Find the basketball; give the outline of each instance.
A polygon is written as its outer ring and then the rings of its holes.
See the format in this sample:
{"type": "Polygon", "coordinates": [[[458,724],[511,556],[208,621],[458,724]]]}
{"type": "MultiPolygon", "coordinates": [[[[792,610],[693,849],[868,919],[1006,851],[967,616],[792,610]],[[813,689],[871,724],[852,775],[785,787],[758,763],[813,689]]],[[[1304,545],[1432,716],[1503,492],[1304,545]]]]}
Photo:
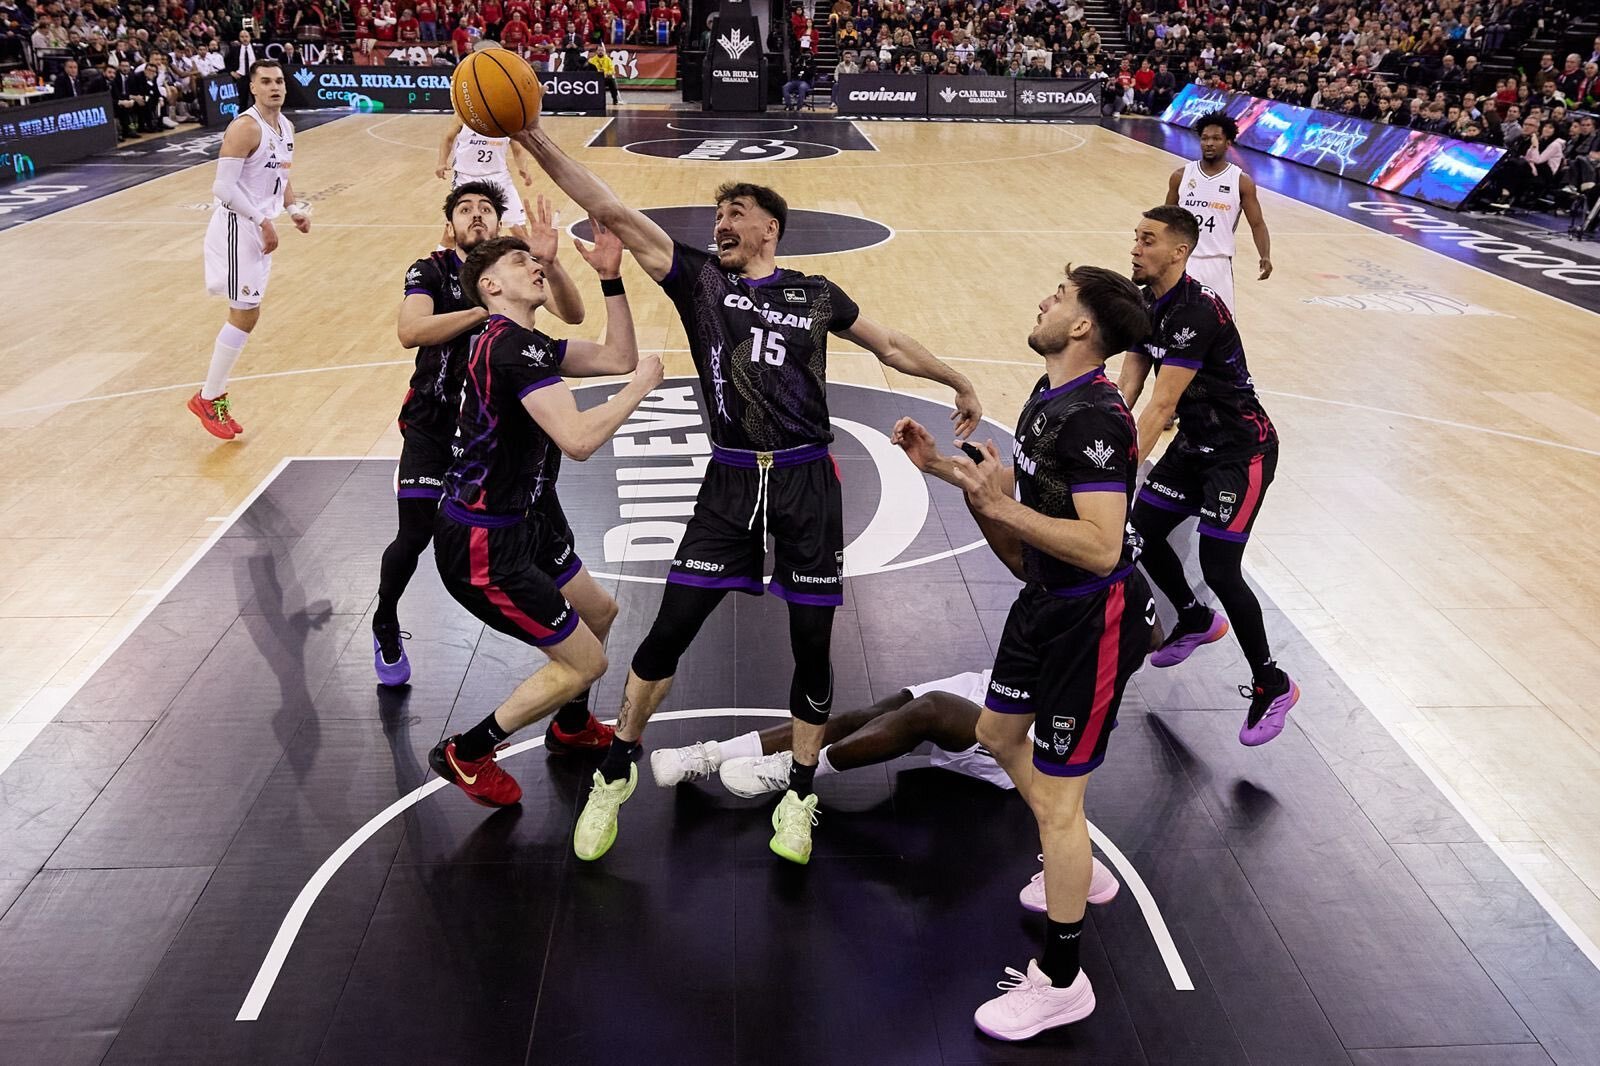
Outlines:
{"type": "Polygon", "coordinates": [[[452,78],[452,99],[455,111],[466,126],[483,135],[493,137],[508,136],[526,127],[540,109],[543,88],[531,66],[515,53],[503,48],[491,48],[469,53],[457,67],[452,78]]]}

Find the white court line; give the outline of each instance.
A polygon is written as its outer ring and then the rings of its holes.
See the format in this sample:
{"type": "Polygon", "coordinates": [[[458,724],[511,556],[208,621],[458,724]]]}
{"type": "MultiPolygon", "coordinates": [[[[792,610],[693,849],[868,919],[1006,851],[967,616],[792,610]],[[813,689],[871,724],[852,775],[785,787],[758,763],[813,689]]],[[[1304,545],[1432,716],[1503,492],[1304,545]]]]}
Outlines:
{"type": "MultiPolygon", "coordinates": [[[[240,1022],[257,1021],[306,919],[323,889],[348,859],[368,840],[401,814],[450,783],[436,777],[390,804],[347,838],[313,873],[287,911],[235,1019],[240,1022]]],[[[1193,984],[1151,893],[1131,863],[1092,823],[1089,833],[1115,867],[1134,894],[1177,990],[1193,990],[1193,984]]],[[[766,708],[717,708],[657,713],[651,721],[687,720],[737,716],[790,719],[790,710],[766,708]]],[[[500,764],[523,751],[543,746],[545,739],[542,735],[509,746],[495,757],[500,764]]]]}
{"type": "Polygon", "coordinates": [[[1192,991],[1194,986],[1152,894],[1132,863],[1091,820],[1088,825],[1089,836],[1116,868],[1125,885],[1132,891],[1176,989],[1182,991],[1192,991]]]}
{"type": "MultiPolygon", "coordinates": [[[[60,697],[57,712],[69,704],[78,692],[156,609],[183,578],[188,574],[293,460],[286,457],[280,461],[159,589],[138,591],[150,595],[149,600],[81,673],[79,679],[60,697]]],[[[0,773],[26,749],[19,749],[8,753],[0,752],[0,773]]],[[[39,724],[41,731],[49,722],[39,724]]],[[[57,716],[52,712],[50,721],[57,716]]]]}
{"type": "MultiPolygon", "coordinates": [[[[203,381],[156,386],[110,394],[105,394],[0,411],[0,417],[18,414],[57,409],[84,403],[126,398],[180,389],[198,388],[204,385],[203,381]]],[[[388,360],[362,363],[319,367],[255,374],[232,376],[229,381],[257,380],[378,367],[414,365],[414,360],[388,360]]]]}

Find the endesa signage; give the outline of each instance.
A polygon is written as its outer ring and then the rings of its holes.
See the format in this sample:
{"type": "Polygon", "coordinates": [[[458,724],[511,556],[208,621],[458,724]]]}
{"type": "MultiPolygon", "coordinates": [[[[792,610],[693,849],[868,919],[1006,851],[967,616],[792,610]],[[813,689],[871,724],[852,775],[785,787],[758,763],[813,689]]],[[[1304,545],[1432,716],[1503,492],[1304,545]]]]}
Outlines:
{"type": "Polygon", "coordinates": [[[1074,79],[1021,79],[975,75],[964,76],[880,75],[859,74],[838,77],[834,98],[841,114],[871,117],[881,116],[991,119],[1099,119],[1100,113],[1099,83],[1074,79]]]}
{"type": "Polygon", "coordinates": [[[1167,123],[1191,128],[1203,115],[1222,110],[1235,120],[1239,129],[1238,144],[1393,193],[1450,208],[1458,208],[1505,154],[1502,148],[1399,127],[1375,123],[1330,112],[1191,85],[1184,88],[1160,118],[1167,123]]]}
{"type": "MultiPolygon", "coordinates": [[[[292,108],[344,108],[361,111],[452,110],[450,71],[432,68],[337,66],[307,66],[294,68],[288,77],[288,105],[292,108]]],[[[544,93],[542,112],[604,112],[604,88],[602,76],[596,71],[539,73],[544,93]]]]}

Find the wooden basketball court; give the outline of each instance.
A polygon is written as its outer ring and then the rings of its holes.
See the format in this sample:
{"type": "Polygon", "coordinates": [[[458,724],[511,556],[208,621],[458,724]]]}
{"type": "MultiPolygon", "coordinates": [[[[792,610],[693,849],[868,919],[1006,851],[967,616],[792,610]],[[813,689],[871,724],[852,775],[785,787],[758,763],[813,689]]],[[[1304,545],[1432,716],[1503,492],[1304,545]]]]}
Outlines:
{"type": "MultiPolygon", "coordinates": [[[[1600,957],[1600,649],[1593,626],[1600,595],[1600,551],[1586,531],[1600,526],[1600,386],[1594,313],[1284,195],[1261,181],[1277,271],[1257,284],[1248,232],[1239,233],[1238,317],[1253,375],[1283,440],[1281,465],[1247,553],[1250,575],[1271,602],[1273,633],[1296,630],[1589,956],[1600,957]]],[[[394,337],[404,269],[436,244],[446,186],[431,174],[447,116],[356,114],[297,135],[294,186],[315,207],[310,235],[282,230],[268,298],[230,389],[245,435],[232,444],[213,441],[183,408],[204,371],[225,304],[203,294],[200,253],[214,168],[198,164],[0,233],[0,261],[11,265],[0,351],[0,443],[10,460],[0,514],[0,769],[17,759],[286,457],[397,457],[395,417],[412,361],[394,337]]],[[[1008,427],[1041,369],[1025,342],[1040,300],[1069,261],[1126,269],[1134,221],[1160,199],[1178,157],[1109,129],[1087,126],[862,123],[869,149],[769,162],[689,161],[588,144],[600,134],[627,139],[605,119],[547,119],[563,146],[641,208],[707,204],[716,184],[735,178],[773,183],[795,208],[881,223],[893,236],[873,246],[793,261],[834,278],[872,318],[903,328],[975,380],[990,417],[1008,427]]],[[[629,261],[624,267],[642,347],[666,352],[668,376],[692,373],[674,309],[629,261]]],[[[837,342],[829,376],[838,381],[945,399],[837,342]]],[[[711,120],[662,112],[642,117],[638,141],[707,137],[711,120]],[[670,120],[690,129],[644,130],[670,120]]],[[[730,135],[826,140],[822,120],[771,117],[730,135]]],[[[573,334],[598,336],[599,291],[570,249],[563,258],[584,287],[592,318],[573,334]]],[[[1319,736],[1321,753],[1361,776],[1362,750],[1319,736]]],[[[0,915],[28,883],[21,871],[0,871],[0,915]]],[[[392,529],[392,509],[372,510],[373,537],[392,529]]],[[[1451,837],[1416,837],[1450,862],[1451,837]]],[[[556,194],[564,226],[577,218],[556,194]]],[[[1251,757],[1271,764],[1273,745],[1251,757]]]]}

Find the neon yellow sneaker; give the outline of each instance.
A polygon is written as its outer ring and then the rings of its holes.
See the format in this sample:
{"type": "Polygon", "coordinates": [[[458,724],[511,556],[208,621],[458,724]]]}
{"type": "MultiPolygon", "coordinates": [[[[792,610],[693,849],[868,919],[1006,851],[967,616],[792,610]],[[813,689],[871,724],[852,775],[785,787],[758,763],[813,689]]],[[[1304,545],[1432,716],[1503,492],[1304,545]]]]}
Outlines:
{"type": "Polygon", "coordinates": [[[582,861],[598,860],[611,848],[617,836],[619,808],[633,793],[638,781],[637,765],[630,765],[627,779],[608,783],[597,769],[594,774],[590,796],[578,819],[573,837],[575,855],[582,861]]]}
{"type": "Polygon", "coordinates": [[[769,848],[780,857],[798,864],[808,864],[812,849],[812,828],[817,822],[817,796],[813,793],[802,801],[793,790],[787,791],[773,813],[772,821],[775,831],[769,848]]]}

